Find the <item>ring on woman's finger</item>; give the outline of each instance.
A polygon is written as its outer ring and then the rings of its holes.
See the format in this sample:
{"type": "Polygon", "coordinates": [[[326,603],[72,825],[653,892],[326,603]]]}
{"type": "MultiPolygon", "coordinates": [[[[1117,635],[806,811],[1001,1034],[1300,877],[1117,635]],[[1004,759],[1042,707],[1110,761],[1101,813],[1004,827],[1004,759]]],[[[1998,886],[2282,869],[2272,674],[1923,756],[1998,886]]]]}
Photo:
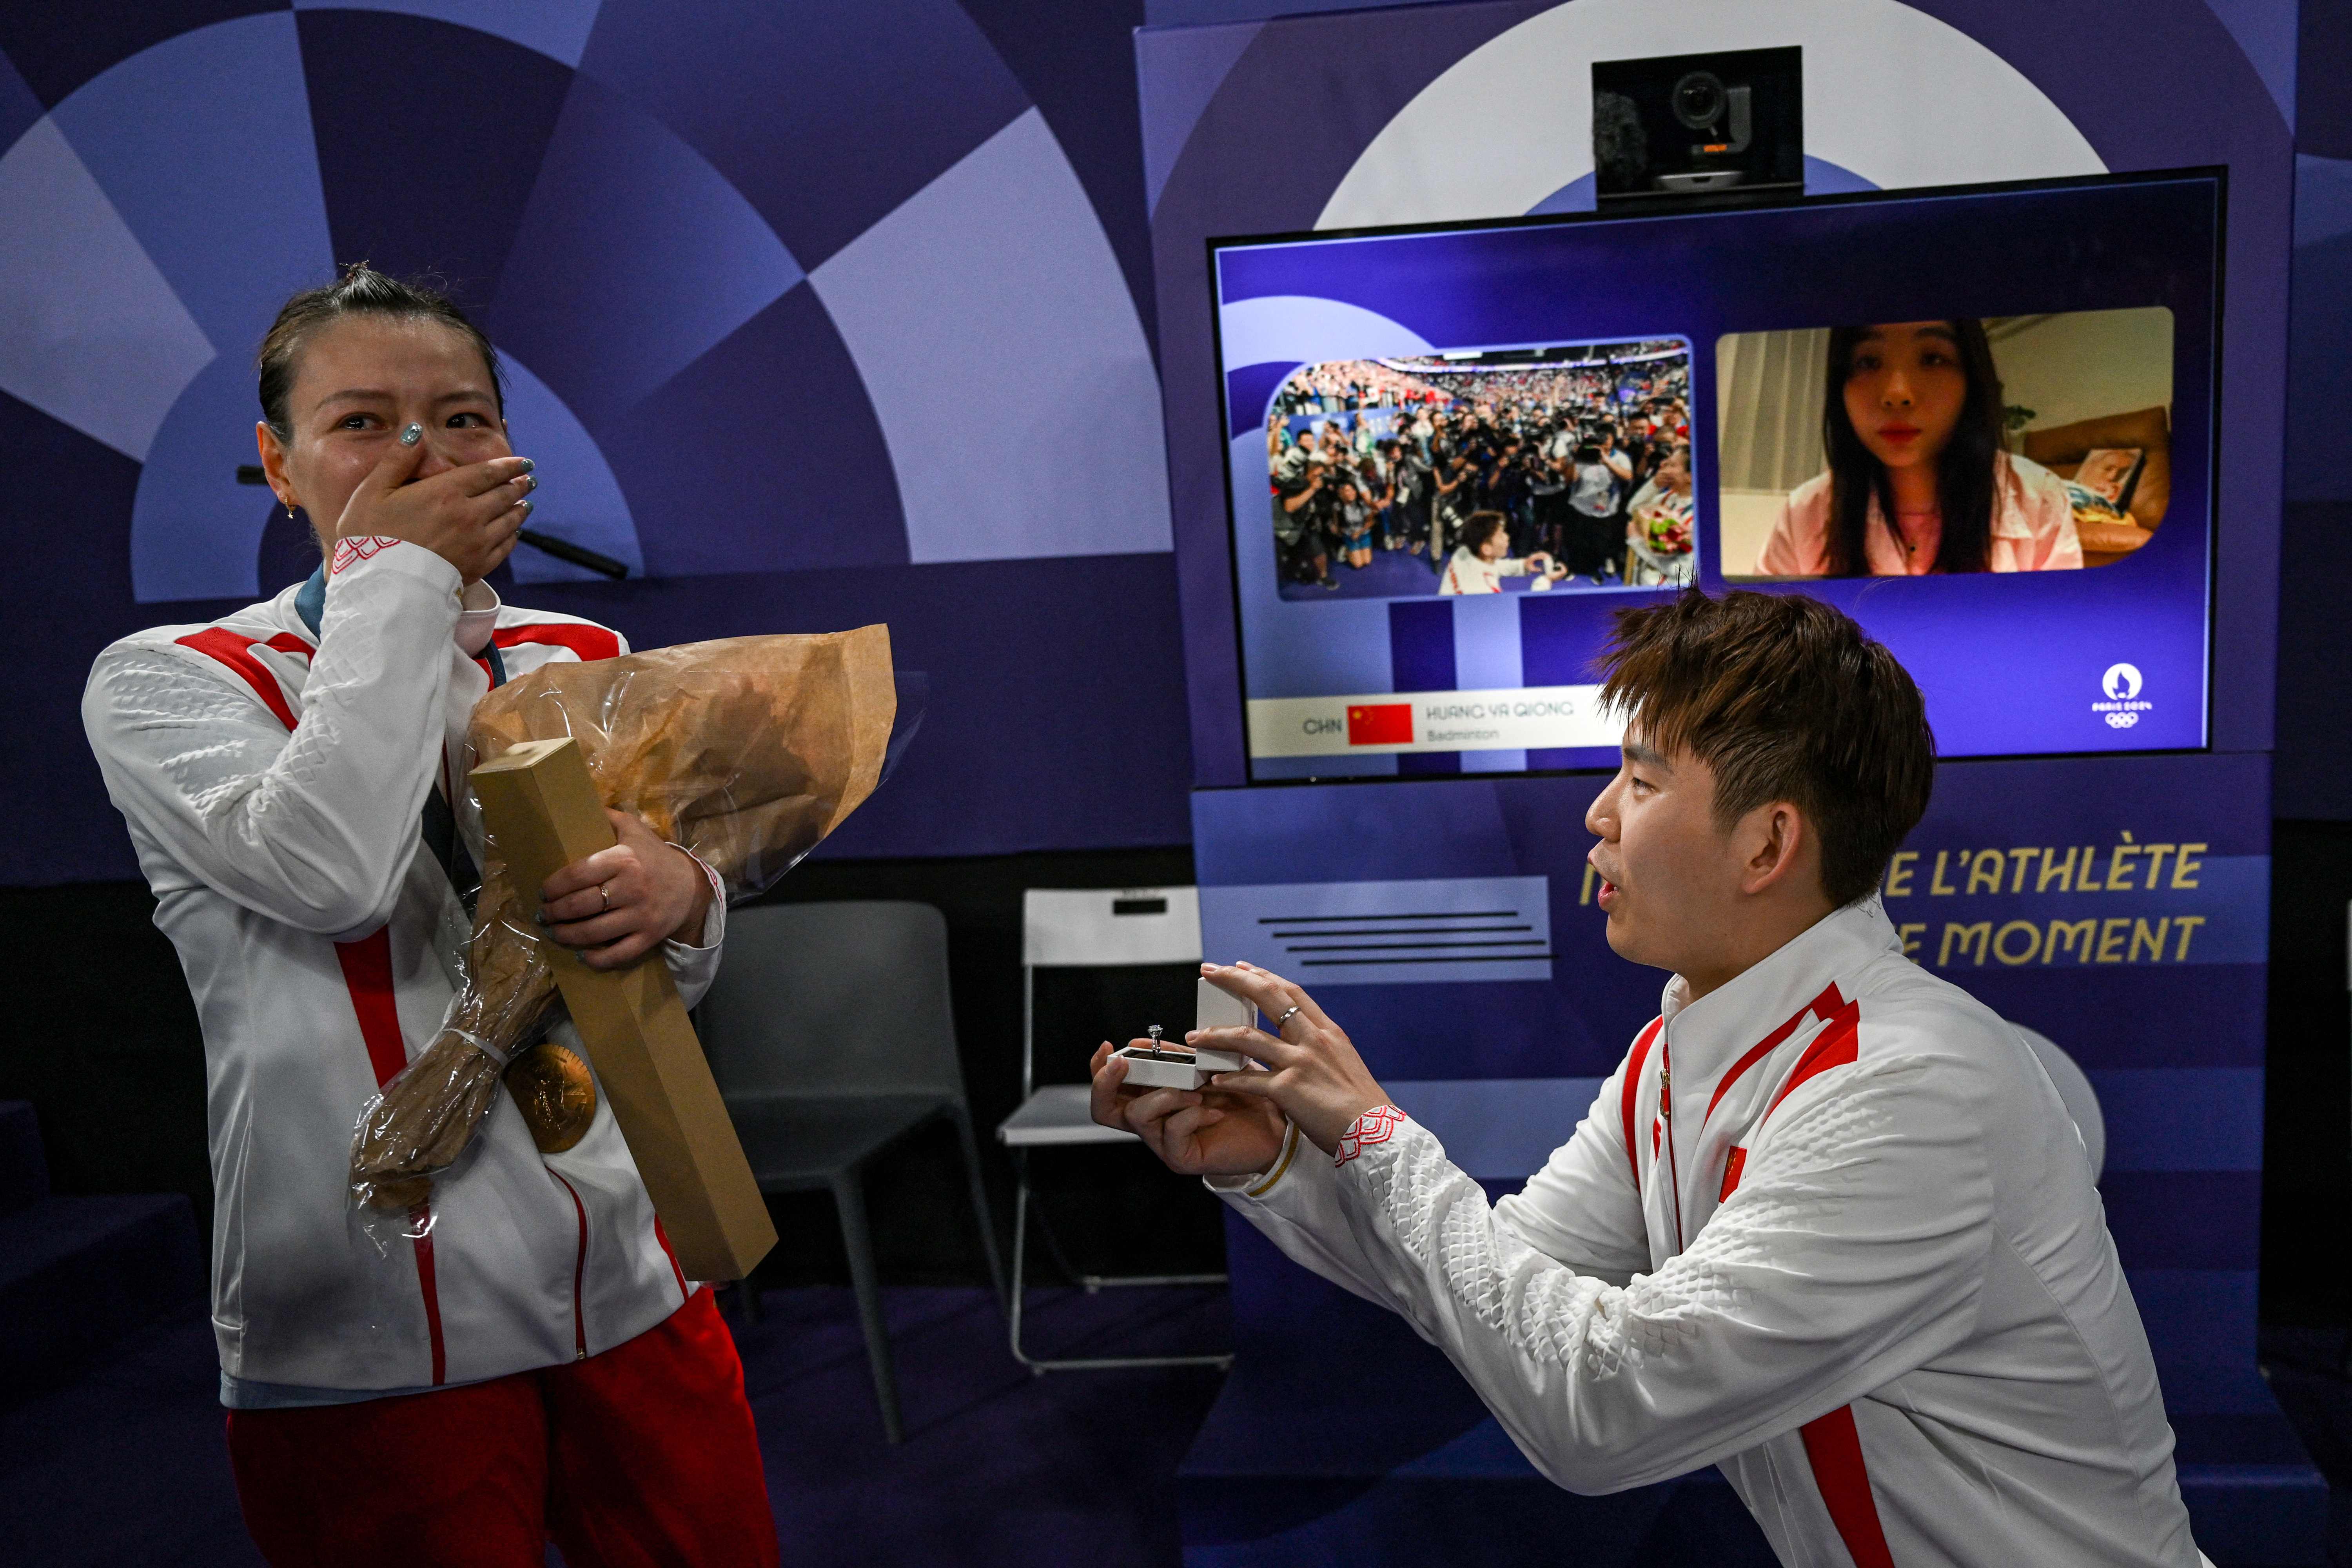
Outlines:
{"type": "Polygon", "coordinates": [[[1290,1018],[1301,1011],[1304,1005],[1293,1005],[1275,1020],[1274,1032],[1278,1036],[1290,1018]]]}

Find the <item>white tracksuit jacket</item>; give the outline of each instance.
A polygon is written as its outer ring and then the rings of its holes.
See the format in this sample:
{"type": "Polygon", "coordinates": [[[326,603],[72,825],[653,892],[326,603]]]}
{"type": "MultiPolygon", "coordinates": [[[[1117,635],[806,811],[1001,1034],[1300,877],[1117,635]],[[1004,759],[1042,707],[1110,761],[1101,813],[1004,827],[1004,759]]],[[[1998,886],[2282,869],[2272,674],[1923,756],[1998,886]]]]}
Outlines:
{"type": "Polygon", "coordinates": [[[1831,916],[1728,984],[1692,1004],[1677,982],[1570,1140],[1524,1188],[1492,1207],[1427,1130],[1407,1120],[1341,1166],[1300,1144],[1269,1181],[1220,1184],[1224,1196],[1295,1260],[1405,1318],[1454,1361],[1536,1468],[1565,1489],[1603,1493],[1719,1464],[1785,1563],[1835,1568],[1922,1564],[2199,1564],[2172,1462],[2173,1444],[2144,1331],[2108,1234],[2080,1138],[2031,1051],[1992,1011],[1910,962],[1875,899],[1831,916]]]}
{"type": "MultiPolygon", "coordinates": [[[[468,920],[419,828],[426,792],[447,784],[477,865],[482,849],[478,818],[467,804],[466,727],[490,676],[458,643],[460,576],[441,557],[416,544],[372,541],[339,551],[316,634],[299,612],[295,587],[206,626],[164,626],[120,640],[99,656],[84,696],[85,727],[182,962],[204,1026],[214,1189],[213,1316],[224,1373],[263,1391],[262,1403],[312,1403],[334,1391],[411,1390],[491,1377],[594,1354],[656,1325],[685,1300],[688,1286],[667,1251],[640,1178],[602,1094],[590,1131],[570,1152],[542,1157],[509,1097],[497,1095],[466,1163],[436,1183],[431,1235],[380,1254],[348,1211],[348,1160],[356,1117],[381,1082],[433,1041],[453,994],[468,920]]],[[[488,631],[511,678],[550,662],[625,652],[616,634],[574,618],[502,607],[465,616],[475,639],[488,631]]],[[[666,956],[690,1005],[715,975],[725,912],[715,901],[701,949],[669,943],[666,956]]]]}

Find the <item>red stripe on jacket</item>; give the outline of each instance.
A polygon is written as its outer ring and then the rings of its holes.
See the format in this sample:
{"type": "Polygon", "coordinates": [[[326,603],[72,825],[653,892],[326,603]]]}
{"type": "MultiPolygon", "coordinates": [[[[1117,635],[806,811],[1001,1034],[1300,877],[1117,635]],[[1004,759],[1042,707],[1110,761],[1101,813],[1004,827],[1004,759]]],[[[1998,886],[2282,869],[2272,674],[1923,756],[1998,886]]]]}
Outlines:
{"type": "Polygon", "coordinates": [[[1718,1083],[1702,1119],[1702,1126],[1734,1083],[1759,1060],[1784,1042],[1808,1016],[1817,1015],[1828,1021],[1844,1005],[1841,994],[1833,982],[1822,993],[1779,1026],[1761,1042],[1742,1056],[1718,1083]]]}
{"type": "Polygon", "coordinates": [[[1820,1037],[1807,1047],[1790,1077],[1766,1108],[1767,1118],[1793,1091],[1812,1078],[1833,1068],[1853,1064],[1858,1058],[1859,1002],[1848,1002],[1835,1012],[1820,1037]]]}
{"type": "Polygon", "coordinates": [[[1622,1108],[1624,1142],[1637,1195],[1641,1186],[1641,1166],[1635,1135],[1639,1086],[1649,1051],[1663,1028],[1664,1018],[1656,1019],[1639,1036],[1625,1062],[1622,1108]]]}
{"type": "Polygon", "coordinates": [[[354,942],[335,943],[336,954],[380,1089],[406,1066],[406,1051],[394,1001],[389,929],[387,925],[354,942]]]}
{"type": "Polygon", "coordinates": [[[1851,1405],[1835,1410],[1801,1427],[1801,1436],[1825,1507],[1855,1568],[1895,1568],[1871,1489],[1851,1405]]]}
{"type": "Polygon", "coordinates": [[[501,649],[525,644],[557,646],[572,649],[583,662],[619,657],[620,641],[615,632],[593,626],[565,623],[548,623],[499,628],[493,632],[492,643],[501,649]]]}
{"type": "MultiPolygon", "coordinates": [[[[335,943],[337,957],[379,1089],[390,1082],[406,1066],[406,1049],[396,1010],[388,924],[356,941],[335,943]]],[[[431,1240],[429,1234],[414,1238],[414,1246],[430,1343],[433,1384],[444,1383],[446,1360],[431,1240]]],[[[414,1218],[425,1219],[425,1205],[420,1205],[414,1218]]]]}
{"type": "MultiPolygon", "coordinates": [[[[437,1303],[437,1282],[431,1236],[427,1234],[415,1237],[413,1243],[429,1337],[432,1385],[438,1386],[446,1383],[446,1361],[443,1327],[437,1303]]],[[[427,1205],[419,1205],[418,1215],[421,1219],[427,1205]]]]}
{"type": "MultiPolygon", "coordinates": [[[[355,942],[336,943],[337,955],[379,1089],[406,1066],[406,1049],[395,1009],[388,925],[355,942]]],[[[176,640],[214,658],[242,678],[290,733],[299,720],[276,677],[249,651],[257,640],[215,626],[176,640]]],[[[565,623],[504,628],[493,634],[497,647],[536,644],[568,647],[584,661],[619,656],[618,635],[597,627],[565,623]]],[[[430,1235],[415,1237],[414,1246],[430,1344],[432,1384],[446,1382],[446,1352],[437,1298],[436,1272],[430,1235]]],[[[580,1298],[585,1244],[585,1209],[572,1193],[582,1226],[581,1252],[575,1262],[575,1336],[578,1351],[585,1354],[584,1322],[580,1298]]],[[[316,649],[289,632],[273,636],[261,646],[310,658],[316,649]]],[[[684,1297],[687,1284],[656,1218],[656,1233],[684,1297]]]]}
{"type": "Polygon", "coordinates": [[[588,1242],[588,1221],[583,1203],[571,1183],[550,1166],[549,1173],[563,1188],[574,1205],[578,1221],[578,1236],[573,1284],[573,1297],[576,1359],[585,1360],[588,1355],[584,1329],[584,1312],[583,1300],[585,1252],[588,1242]]]}
{"type": "MultiPolygon", "coordinates": [[[[215,626],[177,639],[178,643],[213,658],[242,678],[289,731],[295,728],[299,720],[276,678],[248,651],[256,640],[215,626]]],[[[307,658],[311,650],[289,634],[280,634],[265,645],[286,651],[300,652],[307,658]]]]}
{"type": "Polygon", "coordinates": [[[1743,1173],[1747,1150],[1743,1147],[1735,1146],[1727,1152],[1725,1170],[1718,1194],[1718,1203],[1726,1202],[1737,1188],[1743,1173]]]}
{"type": "Polygon", "coordinates": [[[672,1268],[674,1277],[681,1293],[682,1301],[688,1299],[690,1293],[672,1246],[667,1237],[658,1215],[656,1215],[654,1227],[656,1239],[672,1268]]]}
{"type": "MultiPolygon", "coordinates": [[[[1800,1435],[1827,1512],[1856,1568],[1895,1568],[1875,1504],[1851,1406],[1839,1408],[1801,1427],[1800,1435]]],[[[1800,1085],[1821,1073],[1857,1060],[1859,1003],[1843,1000],[1834,983],[1739,1059],[1718,1084],[1707,1108],[1709,1116],[1733,1082],[1788,1038],[1807,1016],[1818,1015],[1826,1021],[1822,1035],[1805,1049],[1793,1071],[1765,1110],[1766,1117],[1800,1085]]],[[[1629,1058],[1623,1110],[1630,1155],[1637,1094],[1637,1079],[1651,1042],[1663,1024],[1662,1019],[1646,1030],[1629,1058]]],[[[1748,1150],[1737,1146],[1728,1152],[1718,1200],[1726,1202],[1740,1183],[1748,1150]]]]}

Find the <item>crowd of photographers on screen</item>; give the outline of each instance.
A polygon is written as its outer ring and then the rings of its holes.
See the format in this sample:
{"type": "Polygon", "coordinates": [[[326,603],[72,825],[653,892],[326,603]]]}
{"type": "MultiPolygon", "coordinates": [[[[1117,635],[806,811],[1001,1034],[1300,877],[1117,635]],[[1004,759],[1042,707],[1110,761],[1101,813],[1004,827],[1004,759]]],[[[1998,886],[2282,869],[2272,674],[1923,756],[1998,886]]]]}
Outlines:
{"type": "Polygon", "coordinates": [[[1371,362],[1327,363],[1299,371],[1277,393],[1267,431],[1271,508],[1278,568],[1285,582],[1337,590],[1343,572],[1363,571],[1387,552],[1421,562],[1438,593],[1496,592],[1502,575],[1529,575],[1534,584],[1678,586],[1691,580],[1692,521],[1687,357],[1677,355],[1629,365],[1558,365],[1423,375],[1371,362]]]}

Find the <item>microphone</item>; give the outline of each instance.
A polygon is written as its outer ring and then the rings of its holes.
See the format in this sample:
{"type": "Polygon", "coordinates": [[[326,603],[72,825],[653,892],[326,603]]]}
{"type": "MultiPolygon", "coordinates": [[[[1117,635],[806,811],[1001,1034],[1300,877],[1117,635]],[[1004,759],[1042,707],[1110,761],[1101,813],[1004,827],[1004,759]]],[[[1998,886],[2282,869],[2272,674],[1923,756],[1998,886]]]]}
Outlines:
{"type": "Polygon", "coordinates": [[[629,567],[621,561],[573,543],[529,529],[522,529],[518,531],[518,540],[556,558],[585,568],[614,580],[625,580],[629,574],[629,567]]]}

